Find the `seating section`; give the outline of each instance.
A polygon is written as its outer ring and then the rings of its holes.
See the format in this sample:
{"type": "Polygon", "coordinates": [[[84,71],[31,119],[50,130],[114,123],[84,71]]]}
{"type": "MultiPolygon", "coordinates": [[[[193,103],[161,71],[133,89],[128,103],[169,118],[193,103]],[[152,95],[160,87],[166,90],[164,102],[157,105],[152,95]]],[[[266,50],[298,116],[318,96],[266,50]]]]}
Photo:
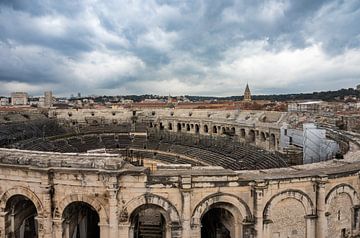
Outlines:
{"type": "Polygon", "coordinates": [[[193,135],[186,133],[172,133],[161,130],[152,130],[152,128],[147,128],[147,124],[142,122],[132,123],[124,122],[120,123],[92,126],[77,125],[73,126],[67,125],[62,126],[55,120],[47,118],[43,114],[29,115],[18,113],[4,115],[2,120],[7,120],[7,123],[0,123],[0,146],[4,146],[29,150],[82,153],[92,150],[101,149],[105,149],[111,153],[119,153],[129,158],[133,158],[138,161],[145,159],[150,159],[165,163],[174,164],[212,165],[234,170],[257,169],[263,169],[281,167],[287,166],[287,163],[278,154],[274,154],[251,145],[244,143],[235,142],[233,138],[224,136],[223,138],[197,135],[193,135]],[[27,120],[25,124],[23,120],[27,120]]]}
{"type": "Polygon", "coordinates": [[[19,147],[23,149],[46,151],[69,152],[86,152],[90,150],[100,149],[104,148],[109,149],[110,153],[119,153],[131,158],[144,159],[150,159],[170,164],[214,165],[234,170],[259,169],[263,169],[281,167],[287,166],[286,162],[279,156],[253,146],[243,143],[223,140],[180,137],[163,136],[159,137],[151,134],[147,135],[134,135],[130,133],[110,133],[100,134],[96,133],[53,139],[48,139],[39,138],[35,140],[25,141],[19,147]]]}
{"type": "MultiPolygon", "coordinates": [[[[26,123],[22,122],[0,124],[0,146],[6,146],[20,141],[24,142],[29,143],[28,139],[35,140],[41,137],[49,137],[64,134],[66,133],[66,130],[59,125],[56,120],[46,119],[39,120],[27,121],[26,123]]],[[[15,115],[20,115],[19,113],[15,115]]]]}

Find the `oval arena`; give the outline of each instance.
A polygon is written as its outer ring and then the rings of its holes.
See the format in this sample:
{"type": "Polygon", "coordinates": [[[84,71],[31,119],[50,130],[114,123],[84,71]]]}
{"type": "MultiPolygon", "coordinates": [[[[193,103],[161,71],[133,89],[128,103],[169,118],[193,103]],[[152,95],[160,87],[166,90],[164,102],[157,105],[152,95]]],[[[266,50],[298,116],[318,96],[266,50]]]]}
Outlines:
{"type": "Polygon", "coordinates": [[[38,112],[0,114],[0,122],[0,226],[0,237],[21,237],[67,238],[88,237],[115,238],[165,237],[264,238],[360,237],[360,213],[359,188],[360,155],[357,150],[357,135],[338,134],[338,142],[343,153],[343,159],[332,157],[325,161],[303,164],[299,159],[299,153],[292,154],[281,146],[282,126],[298,115],[277,112],[228,110],[118,109],[93,110],[89,109],[51,110],[46,115],[38,112]]]}

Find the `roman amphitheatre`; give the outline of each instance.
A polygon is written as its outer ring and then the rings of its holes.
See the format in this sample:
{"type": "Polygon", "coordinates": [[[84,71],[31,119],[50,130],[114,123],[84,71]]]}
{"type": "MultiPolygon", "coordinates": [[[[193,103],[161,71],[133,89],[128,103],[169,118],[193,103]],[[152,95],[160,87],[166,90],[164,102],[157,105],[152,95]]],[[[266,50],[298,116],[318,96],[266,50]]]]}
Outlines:
{"type": "Polygon", "coordinates": [[[357,134],[326,128],[326,136],[339,144],[339,153],[312,163],[302,164],[303,147],[289,144],[286,151],[283,145],[284,125],[300,120],[302,116],[295,113],[262,111],[190,109],[80,109],[54,110],[46,112],[5,112],[0,115],[0,180],[0,237],[82,238],[88,237],[115,238],[165,237],[249,238],[360,237],[360,211],[359,188],[360,155],[357,151],[359,143],[357,134]]]}

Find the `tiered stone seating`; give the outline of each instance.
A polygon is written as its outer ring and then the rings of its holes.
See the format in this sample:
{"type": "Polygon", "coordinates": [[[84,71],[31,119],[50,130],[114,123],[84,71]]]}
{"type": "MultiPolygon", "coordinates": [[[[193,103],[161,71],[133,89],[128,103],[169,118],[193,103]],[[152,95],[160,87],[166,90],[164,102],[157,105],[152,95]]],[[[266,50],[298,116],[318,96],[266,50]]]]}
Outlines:
{"type": "MultiPolygon", "coordinates": [[[[159,136],[151,134],[146,135],[148,136],[128,133],[108,132],[104,133],[104,131],[109,131],[109,127],[88,127],[77,134],[67,135],[63,137],[51,137],[47,140],[41,137],[32,141],[26,141],[22,144],[17,144],[18,148],[36,150],[66,152],[86,152],[90,150],[105,148],[108,149],[117,149],[126,156],[137,156],[140,158],[146,158],[170,164],[181,163],[196,165],[197,164],[206,164],[223,167],[234,170],[253,169],[263,169],[279,167],[284,167],[286,164],[283,159],[276,155],[263,150],[251,145],[234,142],[225,138],[222,140],[216,140],[208,137],[204,138],[191,135],[177,135],[173,136],[169,134],[159,136]],[[82,134],[85,132],[92,132],[89,134],[82,134]],[[192,158],[191,160],[185,157],[192,158]]],[[[10,134],[22,138],[22,128],[19,124],[19,128],[15,127],[5,128],[5,134],[10,134]]],[[[30,131],[37,135],[43,134],[43,130],[35,125],[29,125],[30,131]]],[[[49,129],[53,126],[56,131],[56,125],[46,125],[49,129]]],[[[0,137],[4,132],[0,131],[0,137]]],[[[11,138],[6,139],[11,141],[11,138]]]]}

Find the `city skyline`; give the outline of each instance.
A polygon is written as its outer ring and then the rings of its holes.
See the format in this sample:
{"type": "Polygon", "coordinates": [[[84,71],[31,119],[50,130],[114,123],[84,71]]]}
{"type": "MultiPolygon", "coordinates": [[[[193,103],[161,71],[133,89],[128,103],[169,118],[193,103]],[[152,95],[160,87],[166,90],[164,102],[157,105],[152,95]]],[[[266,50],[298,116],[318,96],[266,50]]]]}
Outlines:
{"type": "Polygon", "coordinates": [[[40,0],[30,1],[5,1],[0,2],[0,94],[4,96],[16,91],[25,91],[33,95],[41,95],[43,91],[50,89],[58,96],[66,96],[80,92],[84,95],[120,95],[139,94],[219,96],[242,95],[248,82],[253,94],[278,94],[323,91],[354,87],[360,83],[360,29],[356,26],[360,19],[360,2],[356,1],[253,1],[249,4],[242,1],[155,1],[139,2],[135,1],[49,2],[40,0]]]}

